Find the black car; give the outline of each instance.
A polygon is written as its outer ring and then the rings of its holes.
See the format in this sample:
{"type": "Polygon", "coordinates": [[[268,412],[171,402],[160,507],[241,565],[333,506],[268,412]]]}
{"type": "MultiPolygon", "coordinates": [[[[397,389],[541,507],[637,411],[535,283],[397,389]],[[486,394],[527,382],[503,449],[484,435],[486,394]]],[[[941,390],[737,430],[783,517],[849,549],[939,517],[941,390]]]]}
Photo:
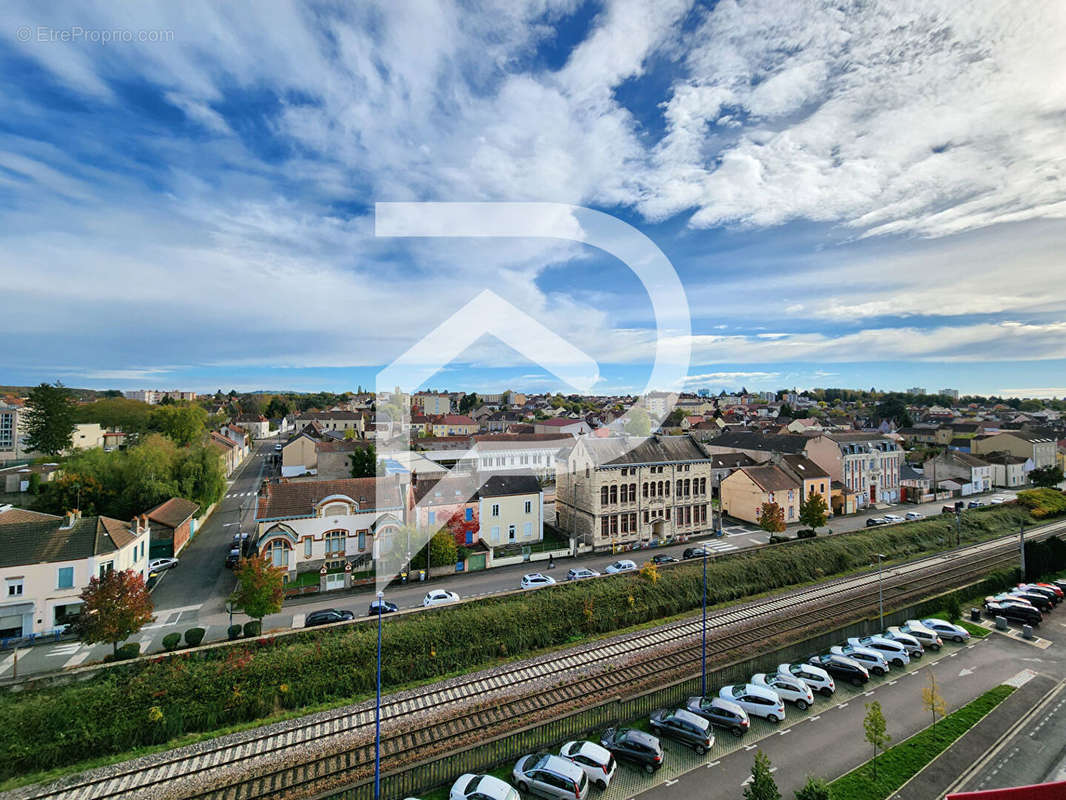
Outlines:
{"type": "Polygon", "coordinates": [[[1052,601],[1044,594],[1027,589],[1023,590],[1016,589],[1009,592],[1011,596],[1017,597],[1027,601],[1042,612],[1048,612],[1052,610],[1054,605],[1052,601]]]}
{"type": "Polygon", "coordinates": [[[659,564],[675,563],[679,561],[677,558],[666,554],[658,554],[651,559],[652,563],[659,564]]]}
{"type": "Polygon", "coordinates": [[[833,677],[848,681],[855,686],[861,686],[869,681],[869,672],[864,666],[849,658],[832,654],[811,656],[809,663],[820,667],[833,677]]]}
{"type": "Polygon", "coordinates": [[[1004,603],[993,601],[986,601],[985,610],[991,616],[1001,616],[1008,620],[1038,626],[1042,620],[1042,614],[1035,608],[1012,603],[1004,603]]]}
{"type": "Polygon", "coordinates": [[[710,552],[701,547],[692,547],[684,550],[682,558],[687,559],[702,558],[706,555],[710,556],[710,552]]]}
{"type": "Polygon", "coordinates": [[[607,729],[601,737],[600,744],[619,760],[624,760],[642,767],[646,773],[651,774],[662,767],[664,756],[660,741],[651,734],[638,730],[627,728],[612,728],[607,729]]]}
{"type": "Polygon", "coordinates": [[[872,527],[886,525],[888,524],[887,520],[877,517],[879,518],[870,518],[866,520],[865,525],[867,527],[872,527]]]}
{"type": "Polygon", "coordinates": [[[376,600],[371,601],[368,612],[368,616],[377,616],[379,612],[378,606],[380,602],[381,609],[381,613],[384,614],[395,612],[399,610],[397,605],[388,601],[374,599],[376,600]]]}
{"type": "Polygon", "coordinates": [[[227,555],[225,561],[225,567],[231,569],[235,568],[241,560],[241,553],[239,549],[231,549],[227,555]]]}
{"type": "Polygon", "coordinates": [[[750,727],[750,721],[748,715],[740,706],[733,702],[720,697],[689,697],[686,702],[686,709],[692,713],[708,720],[711,724],[729,731],[735,737],[741,737],[750,727]]]}
{"type": "Polygon", "coordinates": [[[345,621],[354,619],[354,613],[348,610],[332,609],[324,609],[309,613],[306,617],[304,625],[308,627],[345,621]]]}
{"type": "Polygon", "coordinates": [[[697,755],[702,755],[715,743],[710,721],[685,709],[678,709],[672,712],[665,709],[659,709],[652,712],[649,722],[652,731],[655,735],[670,738],[692,747],[697,755]]]}

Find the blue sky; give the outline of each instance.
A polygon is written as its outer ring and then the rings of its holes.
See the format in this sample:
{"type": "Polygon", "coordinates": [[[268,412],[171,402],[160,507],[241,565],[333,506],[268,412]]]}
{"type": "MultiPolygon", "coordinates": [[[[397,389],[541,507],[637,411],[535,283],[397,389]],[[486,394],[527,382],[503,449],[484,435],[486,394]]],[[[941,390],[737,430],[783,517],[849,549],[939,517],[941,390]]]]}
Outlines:
{"type": "MultiPolygon", "coordinates": [[[[614,215],[647,235],[667,255],[683,284],[691,318],[689,386],[719,389],[829,386],[958,388],[965,392],[1066,395],[1066,282],[1062,281],[1066,236],[1066,53],[1066,9],[1056,4],[803,2],[501,0],[497,3],[259,4],[75,3],[49,8],[14,2],[0,31],[0,270],[4,279],[2,384],[51,381],[98,388],[355,389],[487,287],[597,359],[603,392],[637,391],[646,385],[655,351],[655,320],[647,292],[622,262],[585,245],[527,238],[390,240],[374,237],[375,201],[540,201],[586,206],[614,215]]],[[[566,389],[557,380],[503,345],[485,339],[431,382],[437,389],[566,389]]]]}

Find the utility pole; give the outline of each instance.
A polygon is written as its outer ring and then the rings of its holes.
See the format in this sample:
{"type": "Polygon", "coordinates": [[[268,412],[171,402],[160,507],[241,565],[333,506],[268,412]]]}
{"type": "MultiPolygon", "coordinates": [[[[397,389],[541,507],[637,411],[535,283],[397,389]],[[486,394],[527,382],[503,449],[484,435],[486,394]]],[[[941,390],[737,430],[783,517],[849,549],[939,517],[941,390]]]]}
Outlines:
{"type": "Polygon", "coordinates": [[[1021,569],[1021,577],[1022,581],[1026,581],[1026,562],[1025,555],[1024,522],[1020,523],[1019,538],[1020,559],[1021,569]]]}
{"type": "Polygon", "coordinates": [[[375,759],[374,782],[374,800],[380,800],[380,724],[381,702],[381,667],[383,596],[383,592],[378,590],[377,595],[378,627],[377,644],[377,687],[375,717],[375,759]]]}
{"type": "Polygon", "coordinates": [[[956,520],[957,546],[961,546],[961,521],[962,511],[960,508],[956,508],[955,516],[956,520]]]}
{"type": "Polygon", "coordinates": [[[882,559],[886,557],[884,554],[877,553],[878,565],[878,577],[879,599],[879,616],[880,628],[883,633],[884,630],[884,618],[883,597],[883,580],[882,559]]]}
{"type": "Polygon", "coordinates": [[[706,646],[707,624],[706,611],[707,589],[707,547],[703,546],[703,581],[702,604],[702,639],[701,662],[701,697],[706,697],[706,646]]]}

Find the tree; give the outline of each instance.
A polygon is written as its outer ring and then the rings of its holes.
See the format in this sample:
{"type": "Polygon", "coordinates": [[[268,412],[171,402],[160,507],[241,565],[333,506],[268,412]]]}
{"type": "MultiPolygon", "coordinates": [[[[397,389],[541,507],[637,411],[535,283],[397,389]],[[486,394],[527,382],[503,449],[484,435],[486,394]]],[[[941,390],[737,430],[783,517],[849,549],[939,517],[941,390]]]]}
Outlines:
{"type": "Polygon", "coordinates": [[[58,381],[55,385],[43,383],[31,390],[26,403],[27,412],[25,426],[28,449],[52,456],[57,456],[71,447],[75,428],[74,414],[75,406],[72,393],[58,381]]]}
{"type": "Polygon", "coordinates": [[[162,433],[170,438],[180,446],[186,446],[198,441],[203,437],[208,414],[201,406],[187,405],[158,406],[152,411],[150,422],[151,428],[162,433]]]}
{"type": "Polygon", "coordinates": [[[1062,468],[1058,466],[1048,466],[1031,470],[1028,474],[1030,482],[1036,487],[1045,488],[1054,488],[1064,480],[1064,473],[1062,468]]]}
{"type": "Polygon", "coordinates": [[[898,427],[908,427],[912,425],[913,421],[907,409],[905,402],[899,396],[887,396],[876,406],[876,415],[883,420],[891,420],[895,422],[898,427]]]}
{"type": "Polygon", "coordinates": [[[145,625],[152,621],[153,604],[141,575],[130,570],[120,571],[109,570],[101,577],[93,577],[80,595],[83,607],[72,629],[85,644],[111,643],[115,655],[120,643],[139,631],[145,625]]]}
{"type": "Polygon", "coordinates": [[[633,406],[630,411],[625,426],[626,433],[633,436],[648,436],[651,431],[651,420],[646,410],[640,406],[633,406]]]}
{"type": "MultiPolygon", "coordinates": [[[[446,566],[454,566],[457,562],[458,549],[453,536],[449,530],[441,530],[434,534],[427,545],[429,549],[429,559],[431,566],[437,567],[446,566]]],[[[416,556],[412,560],[413,565],[425,566],[425,554],[420,557],[416,556]]]]}
{"type": "Polygon", "coordinates": [[[780,407],[778,415],[781,418],[794,419],[796,415],[794,410],[790,404],[786,403],[780,407]]]}
{"type": "Polygon", "coordinates": [[[275,395],[267,405],[264,414],[271,419],[279,419],[290,415],[293,410],[293,405],[290,399],[281,395],[275,395]]]}
{"type": "Polygon", "coordinates": [[[470,393],[463,396],[460,401],[458,407],[458,412],[461,414],[467,414],[478,406],[480,403],[479,399],[476,393],[470,393]]]}
{"type": "Polygon", "coordinates": [[[878,701],[865,704],[866,714],[863,723],[865,740],[872,745],[874,754],[873,759],[873,777],[877,778],[877,758],[880,751],[884,750],[886,746],[891,740],[891,736],[887,733],[885,720],[881,706],[878,701]]]}
{"type": "Polygon", "coordinates": [[[762,503],[758,524],[765,531],[772,533],[778,533],[785,530],[784,510],[776,503],[770,502],[762,503]]]}
{"type": "Polygon", "coordinates": [[[751,772],[751,780],[744,788],[743,796],[745,800],[781,800],[781,795],[772,777],[769,758],[760,750],[756,753],[751,772]]]}
{"type": "Polygon", "coordinates": [[[795,800],[830,800],[829,786],[827,781],[822,778],[811,776],[807,776],[805,784],[795,792],[795,800]]]}
{"type": "Polygon", "coordinates": [[[923,708],[931,712],[932,720],[932,725],[934,732],[934,738],[936,738],[935,727],[938,716],[942,718],[947,714],[946,704],[943,698],[939,693],[936,683],[935,676],[930,669],[929,674],[930,682],[929,686],[922,689],[922,700],[923,708]]]}
{"type": "Polygon", "coordinates": [[[260,622],[266,615],[280,612],[284,598],[284,570],[273,566],[265,556],[252,556],[254,557],[241,559],[235,571],[237,585],[230,599],[234,606],[243,610],[245,614],[260,622]]]}
{"type": "Polygon", "coordinates": [[[820,493],[815,492],[809,495],[806,499],[801,502],[799,513],[799,518],[802,523],[808,527],[814,529],[825,525],[828,517],[828,508],[824,496],[820,493]]]}
{"type": "Polygon", "coordinates": [[[358,478],[375,477],[377,470],[376,448],[372,443],[356,450],[348,457],[351,465],[351,477],[358,478]]]}

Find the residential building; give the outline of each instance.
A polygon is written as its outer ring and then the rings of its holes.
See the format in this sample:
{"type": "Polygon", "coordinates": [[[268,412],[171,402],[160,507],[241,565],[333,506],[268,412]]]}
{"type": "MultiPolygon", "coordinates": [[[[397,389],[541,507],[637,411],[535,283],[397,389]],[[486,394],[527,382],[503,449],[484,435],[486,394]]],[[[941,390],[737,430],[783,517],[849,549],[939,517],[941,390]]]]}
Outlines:
{"type": "Polygon", "coordinates": [[[167,391],[155,390],[138,390],[124,392],[125,398],[137,400],[152,405],[160,403],[163,399],[168,398],[176,402],[191,402],[195,401],[197,397],[197,393],[192,391],[172,390],[167,391]]]}
{"type": "Polygon", "coordinates": [[[586,544],[601,548],[690,534],[711,529],[710,505],[712,474],[711,459],[690,436],[653,435],[649,437],[579,437],[572,447],[560,453],[556,463],[556,509],[557,527],[586,544]]]}
{"type": "Polygon", "coordinates": [[[785,524],[798,521],[800,504],[802,500],[802,488],[798,480],[776,464],[770,463],[752,467],[742,467],[723,480],[720,489],[722,510],[726,515],[757,524],[761,521],[763,503],[775,503],[783,510],[785,524]]]}
{"type": "Polygon", "coordinates": [[[467,415],[445,414],[438,416],[430,416],[427,426],[427,430],[429,434],[436,437],[467,436],[479,433],[479,423],[467,415]]]}
{"type": "Polygon", "coordinates": [[[316,446],[322,439],[322,428],[318,422],[311,422],[304,425],[302,429],[282,446],[281,473],[282,477],[291,477],[308,474],[314,475],[317,471],[318,453],[316,446]]]}
{"type": "Polygon", "coordinates": [[[742,452],[748,455],[757,463],[765,462],[774,456],[788,454],[805,456],[817,464],[829,474],[833,480],[843,480],[843,459],[839,445],[826,434],[813,433],[809,435],[791,434],[769,434],[746,431],[726,431],[703,444],[703,449],[711,455],[742,452]]]}
{"type": "Polygon", "coordinates": [[[351,586],[352,572],[369,569],[379,551],[382,537],[395,534],[405,520],[405,488],[396,476],[381,478],[367,478],[291,483],[264,483],[258,498],[256,516],[257,550],[275,566],[285,570],[287,580],[292,581],[306,573],[318,573],[322,591],[351,586]]]}
{"type": "Polygon", "coordinates": [[[873,505],[897,503],[900,499],[900,470],[904,457],[902,448],[894,439],[875,433],[866,432],[826,433],[827,438],[836,443],[840,451],[841,481],[845,487],[855,493],[857,509],[873,505]]]}
{"type": "Polygon", "coordinates": [[[244,451],[238,443],[220,433],[212,431],[208,434],[207,446],[218,454],[224,473],[228,476],[242,463],[244,451]]]}
{"type": "Polygon", "coordinates": [[[783,454],[771,460],[800,484],[801,490],[801,501],[816,494],[820,494],[825,502],[828,514],[832,516],[831,497],[831,475],[812,460],[800,454],[783,454]]]}
{"type": "Polygon", "coordinates": [[[243,414],[238,416],[232,421],[246,431],[253,439],[257,440],[267,438],[270,434],[270,422],[265,416],[252,414],[243,414]]]}
{"type": "Polygon", "coordinates": [[[952,478],[961,480],[960,491],[963,496],[990,491],[993,486],[993,465],[985,460],[967,453],[954,450],[948,450],[926,461],[923,466],[923,476],[928,478],[932,485],[939,486],[942,480],[952,478]]]}
{"type": "Polygon", "coordinates": [[[451,413],[452,409],[451,396],[447,393],[425,392],[417,392],[411,396],[411,412],[429,416],[443,416],[451,413]]]}
{"type": "Polygon", "coordinates": [[[642,398],[642,404],[651,416],[657,418],[663,418],[669,414],[678,402],[679,394],[672,392],[650,392],[642,398]]]}
{"type": "MultiPolygon", "coordinates": [[[[530,472],[525,474],[504,474],[490,475],[477,492],[478,502],[477,518],[480,524],[475,538],[491,547],[509,544],[530,544],[542,540],[544,516],[543,493],[536,475],[530,472]]],[[[465,545],[472,544],[476,539],[468,535],[465,545]]]]}
{"type": "Polygon", "coordinates": [[[71,448],[66,452],[81,451],[103,447],[105,441],[103,428],[98,423],[78,423],[75,428],[72,434],[71,448]]]}
{"type": "Polygon", "coordinates": [[[912,395],[925,395],[926,391],[925,387],[912,387],[907,389],[906,388],[906,393],[912,395]]]}
{"type": "Polygon", "coordinates": [[[76,510],[61,517],[9,509],[0,514],[0,639],[48,633],[74,619],[81,608],[80,594],[93,576],[101,576],[112,570],[132,570],[143,576],[147,575],[149,527],[146,517],[139,517],[129,523],[105,517],[83,517],[76,510]]]}
{"type": "Polygon", "coordinates": [[[476,460],[476,470],[482,473],[528,471],[545,480],[555,480],[555,459],[559,452],[573,443],[573,436],[550,433],[544,434],[513,434],[479,435],[474,437],[474,444],[467,457],[476,460]]]}
{"type": "Polygon", "coordinates": [[[557,417],[550,419],[534,421],[534,434],[551,434],[557,436],[576,436],[591,433],[591,427],[582,419],[574,419],[566,417],[557,417]]]}
{"type": "Polygon", "coordinates": [[[1057,456],[1057,440],[1052,434],[1019,431],[1004,431],[996,434],[973,438],[971,445],[971,452],[981,456],[995,452],[1006,452],[1012,455],[1032,460],[1034,469],[1055,465],[1057,456]]]}
{"type": "Polygon", "coordinates": [[[0,462],[16,460],[22,457],[24,453],[21,443],[22,422],[21,417],[21,407],[14,404],[0,403],[0,462]]]}
{"type": "Polygon", "coordinates": [[[719,497],[719,487],[722,481],[734,472],[743,467],[757,466],[757,462],[746,453],[740,452],[725,452],[711,455],[712,476],[712,490],[711,494],[713,498],[719,497]]]}
{"type": "Polygon", "coordinates": [[[309,423],[317,423],[321,431],[334,431],[344,433],[348,431],[352,431],[360,436],[365,434],[367,426],[367,416],[362,412],[356,412],[345,410],[333,410],[318,412],[304,412],[298,415],[295,420],[295,428],[302,429],[309,423]]]}
{"type": "Polygon", "coordinates": [[[42,464],[32,464],[8,467],[0,470],[0,491],[11,494],[25,492],[31,488],[33,473],[38,476],[37,481],[42,484],[52,481],[60,472],[60,465],[56,463],[46,463],[42,464]]]}
{"type": "Polygon", "coordinates": [[[416,528],[434,533],[451,525],[458,545],[472,545],[476,543],[478,532],[478,488],[476,475],[453,475],[443,484],[440,475],[423,476],[416,473],[411,476],[408,517],[416,528]]]}
{"type": "Polygon", "coordinates": [[[351,477],[351,457],[357,451],[369,448],[371,443],[364,440],[344,440],[336,441],[323,440],[314,442],[315,462],[314,468],[317,478],[321,480],[331,480],[351,477]]]}
{"type": "Polygon", "coordinates": [[[1034,468],[1032,458],[1014,455],[1004,451],[981,454],[981,458],[991,465],[993,486],[997,488],[1018,488],[1026,486],[1028,482],[1028,473],[1034,468]]]}
{"type": "Polygon", "coordinates": [[[149,559],[177,556],[196,532],[195,514],[200,509],[198,504],[183,498],[173,497],[145,513],[150,530],[149,559]]]}

